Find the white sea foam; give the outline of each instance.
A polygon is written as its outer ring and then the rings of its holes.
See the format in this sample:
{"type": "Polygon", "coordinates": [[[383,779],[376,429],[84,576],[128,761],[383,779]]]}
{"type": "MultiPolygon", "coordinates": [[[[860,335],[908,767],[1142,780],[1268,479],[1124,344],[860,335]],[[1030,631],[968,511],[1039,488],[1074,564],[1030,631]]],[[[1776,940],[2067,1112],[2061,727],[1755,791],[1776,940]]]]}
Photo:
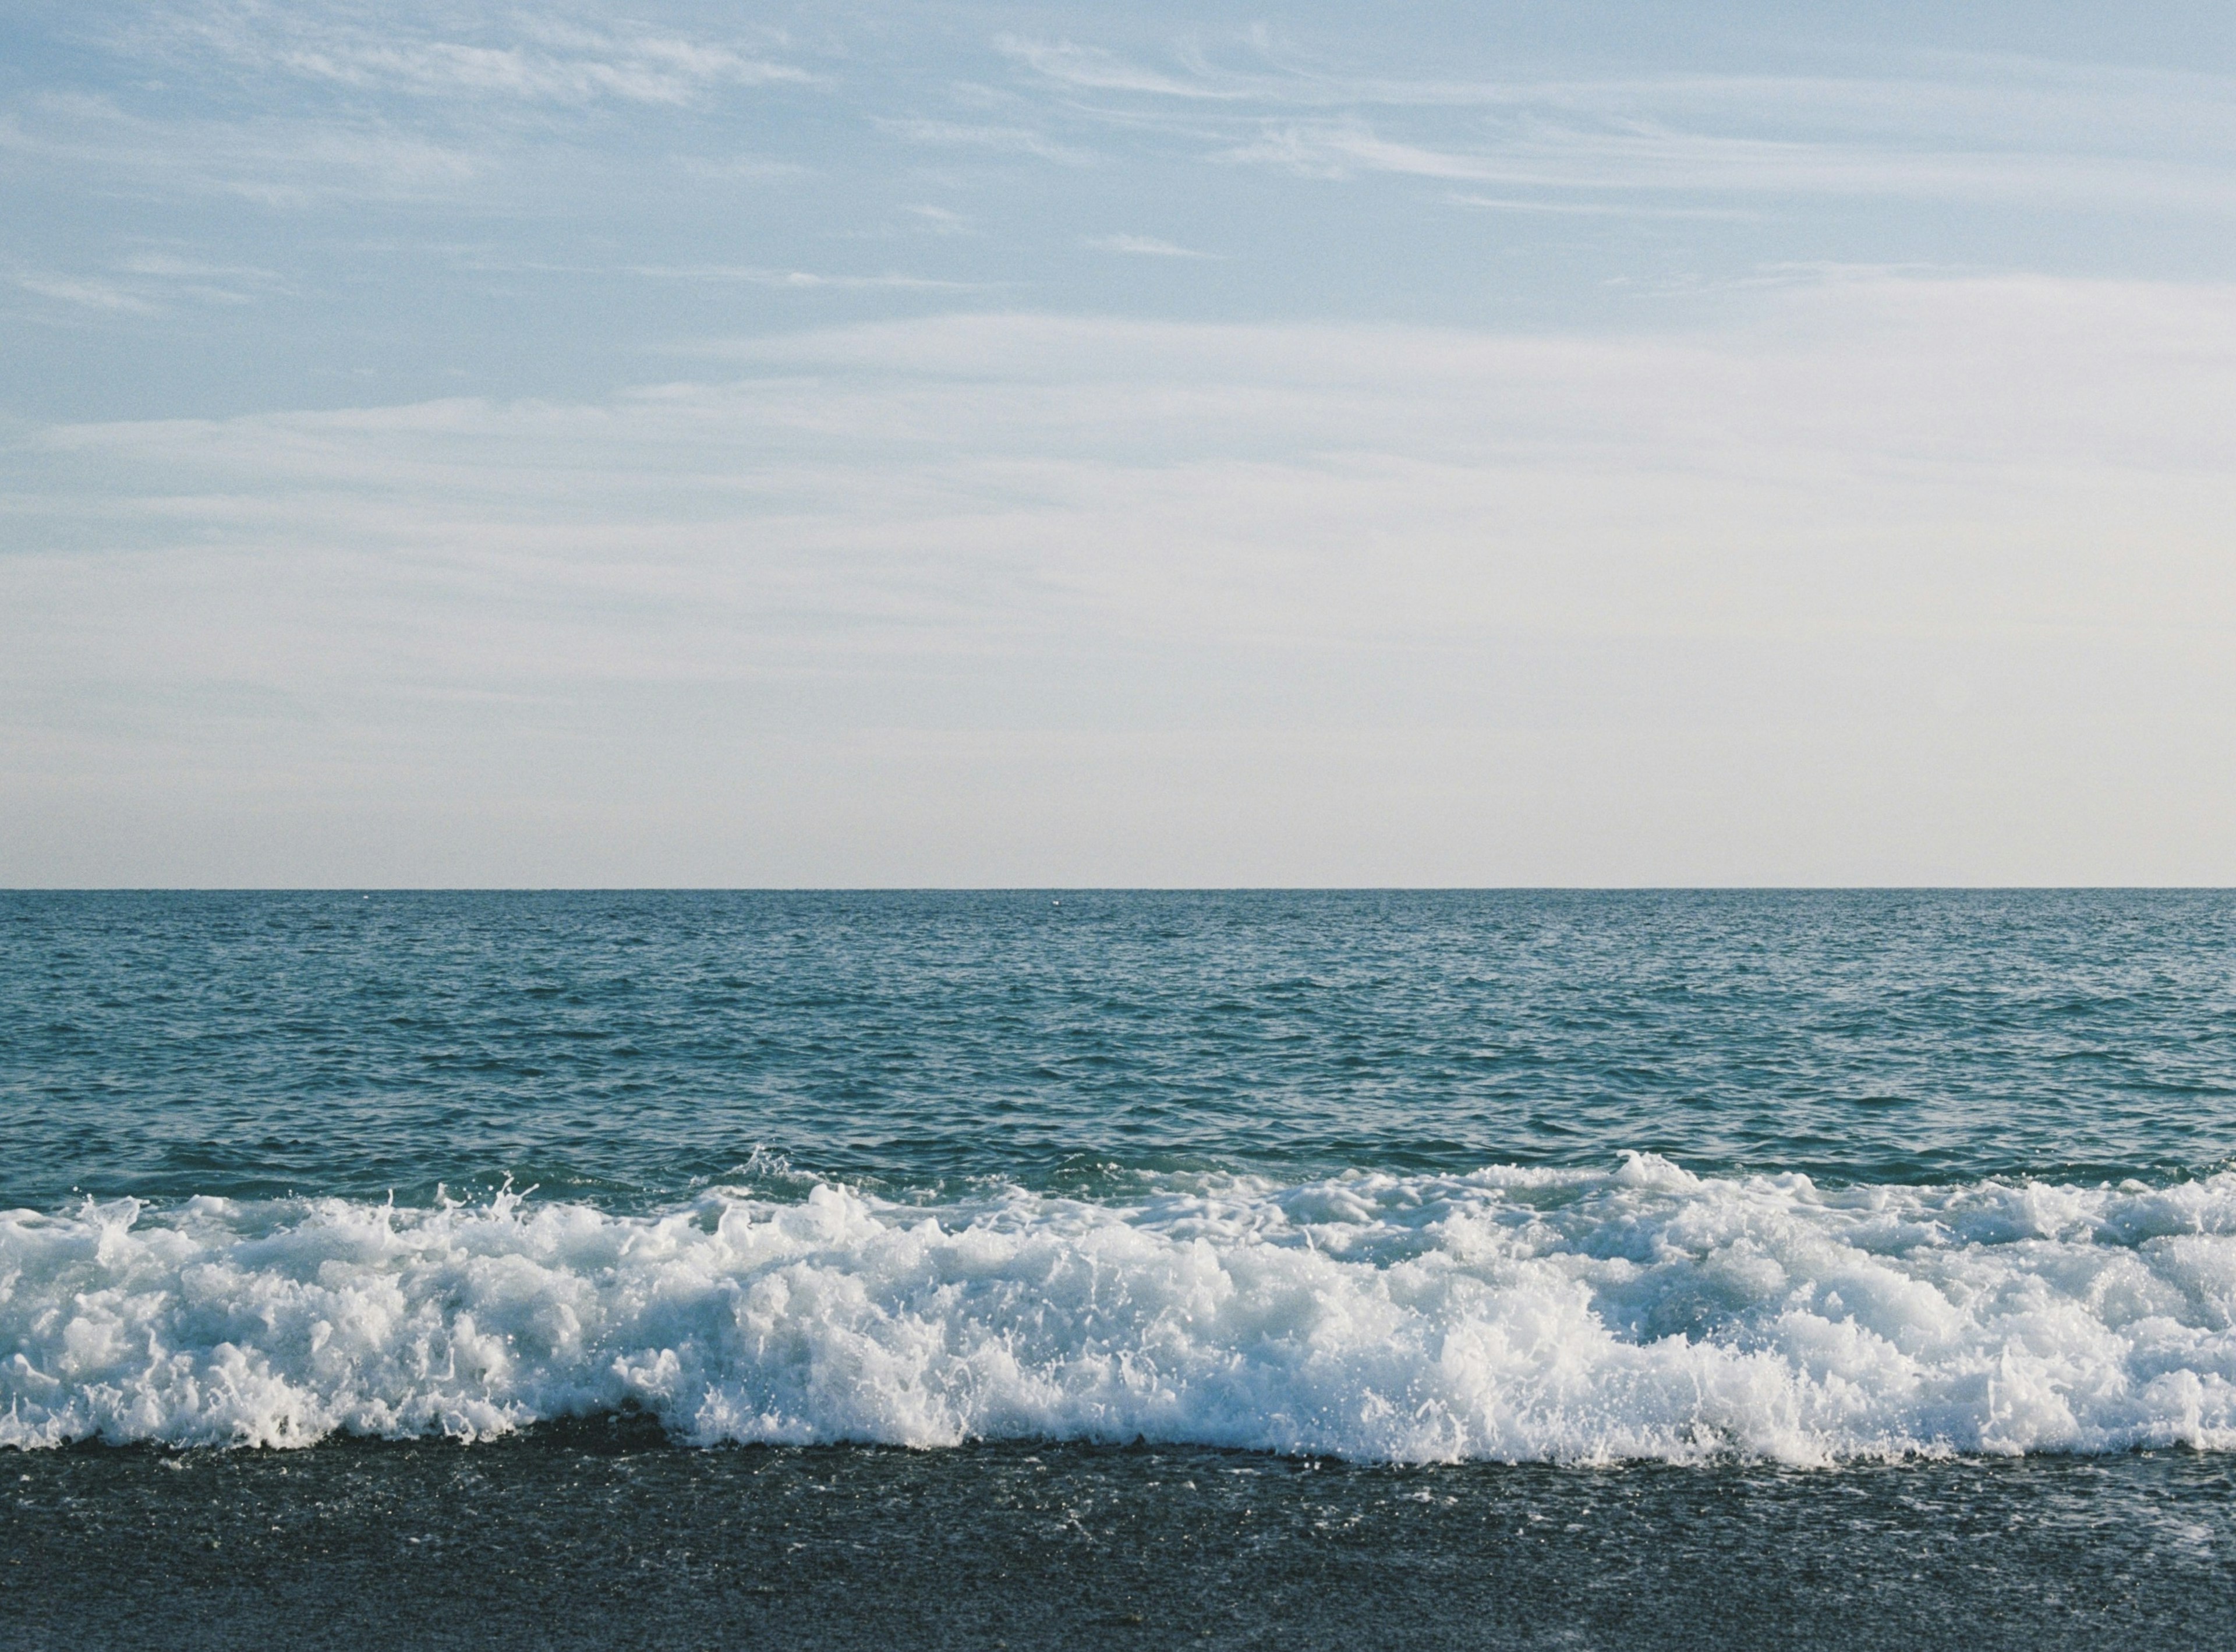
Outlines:
{"type": "Polygon", "coordinates": [[[1820,1190],[1799,1175],[1705,1181],[1646,1155],[1607,1173],[1496,1168],[1452,1177],[1358,1174],[1299,1186],[1204,1179],[1115,1206],[1011,1191],[937,1209],[885,1202],[829,1184],[792,1203],[717,1192],[668,1216],[628,1217],[506,1196],[487,1205],[410,1211],[332,1200],[248,1206],[207,1199],[156,1214],[131,1201],[0,1215],[0,1443],[30,1448],[84,1438],[292,1446],[333,1433],[479,1435],[635,1402],[692,1442],[862,1440],[935,1445],[998,1436],[1159,1440],[1398,1460],[1765,1457],[1801,1463],[1915,1453],[2113,1451],[2147,1443],[2236,1449],[2236,1174],[2161,1188],[2006,1184],[1820,1190]]]}

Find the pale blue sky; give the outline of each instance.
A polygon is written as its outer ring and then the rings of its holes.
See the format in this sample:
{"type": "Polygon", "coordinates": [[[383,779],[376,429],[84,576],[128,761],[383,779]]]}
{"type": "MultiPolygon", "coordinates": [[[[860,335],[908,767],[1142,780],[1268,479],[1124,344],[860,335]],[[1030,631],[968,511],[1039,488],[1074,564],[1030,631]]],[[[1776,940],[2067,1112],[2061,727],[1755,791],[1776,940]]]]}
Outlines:
{"type": "Polygon", "coordinates": [[[435,883],[2235,881],[2236,490],[2236,10],[2218,6],[1229,6],[201,3],[92,8],[20,0],[0,11],[0,882],[435,883]]]}

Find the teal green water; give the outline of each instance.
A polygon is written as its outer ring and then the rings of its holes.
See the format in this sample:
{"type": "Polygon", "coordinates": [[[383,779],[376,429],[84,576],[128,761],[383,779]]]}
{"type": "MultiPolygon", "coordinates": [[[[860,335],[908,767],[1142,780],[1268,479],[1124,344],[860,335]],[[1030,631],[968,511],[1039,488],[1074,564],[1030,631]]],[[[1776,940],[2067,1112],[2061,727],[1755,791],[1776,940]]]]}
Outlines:
{"type": "Polygon", "coordinates": [[[2236,1153],[2236,898],[2216,892],[971,894],[10,894],[0,903],[0,1201],[49,1209],[71,1196],[334,1194],[414,1202],[511,1179],[616,1210],[646,1209],[769,1163],[886,1190],[937,1190],[992,1176],[1034,1188],[1123,1193],[1133,1173],[1220,1168],[1298,1181],[1351,1169],[1452,1173],[1494,1164],[1605,1167],[1622,1150],[1654,1151],[1704,1175],[1792,1169],[1828,1183],[2198,1177],[2236,1153]]]}

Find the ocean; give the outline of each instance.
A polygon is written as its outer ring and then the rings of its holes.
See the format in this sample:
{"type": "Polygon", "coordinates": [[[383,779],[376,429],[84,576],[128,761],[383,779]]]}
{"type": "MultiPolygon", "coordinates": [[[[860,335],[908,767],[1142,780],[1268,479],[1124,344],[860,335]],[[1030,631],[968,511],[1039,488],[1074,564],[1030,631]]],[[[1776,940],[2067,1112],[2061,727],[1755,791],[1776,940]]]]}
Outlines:
{"type": "Polygon", "coordinates": [[[0,904],[0,1645],[575,1645],[1989,1646],[2236,1644],[2236,896],[2211,892],[5,893],[0,904]]]}

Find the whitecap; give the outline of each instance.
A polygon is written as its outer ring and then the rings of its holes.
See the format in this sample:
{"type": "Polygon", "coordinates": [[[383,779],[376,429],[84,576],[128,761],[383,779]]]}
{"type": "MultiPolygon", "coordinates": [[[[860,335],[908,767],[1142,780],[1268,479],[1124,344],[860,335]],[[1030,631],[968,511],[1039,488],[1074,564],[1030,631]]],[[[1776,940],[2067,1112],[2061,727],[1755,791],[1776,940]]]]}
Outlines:
{"type": "Polygon", "coordinates": [[[1359,1172],[1293,1187],[1245,1177],[1176,1177],[1123,1204],[1001,1188],[944,1207],[891,1201],[820,1181],[795,1201],[718,1188],[687,1208],[642,1217],[504,1194],[488,1203],[410,1209],[338,1200],[87,1203],[68,1213],[0,1212],[0,1443],[29,1449],[86,1439],[292,1447],[335,1434],[487,1436],[566,1415],[641,1406],[685,1441],[871,1441],[934,1447],[984,1437],[1169,1441],[1387,1461],[1769,1458],[1798,1464],[1947,1453],[2103,1452],[2154,1444],[2236,1449],[2236,1174],[2161,1188],[2012,1183],[1819,1189],[1803,1176],[1697,1177],[1647,1155],[1606,1173],[1494,1168],[1450,1177],[1359,1172]]]}

